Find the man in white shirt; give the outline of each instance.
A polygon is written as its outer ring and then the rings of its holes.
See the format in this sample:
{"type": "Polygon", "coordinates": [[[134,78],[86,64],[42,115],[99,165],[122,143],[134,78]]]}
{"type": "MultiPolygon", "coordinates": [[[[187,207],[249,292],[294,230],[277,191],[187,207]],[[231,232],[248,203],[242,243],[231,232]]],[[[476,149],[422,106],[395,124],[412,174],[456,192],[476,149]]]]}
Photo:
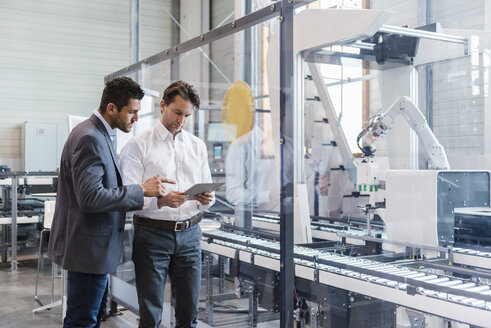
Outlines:
{"type": "Polygon", "coordinates": [[[258,122],[260,117],[256,117],[254,126],[252,130],[236,139],[229,148],[226,159],[226,200],[235,206],[235,225],[251,228],[250,215],[257,212],[263,213],[272,212],[279,212],[280,208],[280,194],[279,185],[277,181],[277,172],[275,168],[275,159],[273,155],[273,140],[261,127],[261,122],[258,122]],[[271,154],[268,154],[268,150],[271,150],[271,154]]]}
{"type": "Polygon", "coordinates": [[[201,220],[200,210],[210,207],[214,201],[213,193],[205,192],[190,199],[182,192],[197,183],[211,182],[211,174],[208,164],[208,157],[205,143],[190,133],[182,129],[195,109],[199,109],[200,101],[196,90],[186,82],[178,81],[167,87],[160,105],[162,114],[161,119],[154,127],[131,139],[121,151],[121,166],[124,183],[135,183],[157,175],[177,183],[167,186],[165,196],[157,198],[145,198],[143,210],[135,211],[134,222],[135,228],[132,259],[135,265],[136,284],[138,295],[140,318],[139,327],[159,327],[163,305],[165,280],[168,273],[172,283],[171,288],[175,299],[176,327],[196,327],[201,277],[201,231],[198,224],[201,220]]]}

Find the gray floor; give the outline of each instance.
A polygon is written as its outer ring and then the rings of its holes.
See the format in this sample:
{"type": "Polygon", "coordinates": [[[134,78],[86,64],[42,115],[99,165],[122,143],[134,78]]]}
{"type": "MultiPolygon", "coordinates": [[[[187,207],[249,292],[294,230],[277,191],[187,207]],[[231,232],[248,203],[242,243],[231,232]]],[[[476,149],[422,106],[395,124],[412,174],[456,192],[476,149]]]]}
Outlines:
{"type": "MultiPolygon", "coordinates": [[[[0,328],[18,328],[31,327],[42,328],[61,327],[61,306],[38,314],[33,314],[32,310],[40,306],[34,299],[37,260],[33,254],[19,261],[18,274],[10,274],[10,263],[0,263],[0,328]]],[[[216,307],[217,311],[214,315],[214,327],[232,327],[237,328],[249,326],[247,322],[248,318],[247,313],[233,313],[237,309],[247,309],[248,299],[236,300],[238,301],[217,302],[216,307]],[[230,309],[232,313],[227,313],[230,309]]],[[[126,309],[121,315],[108,318],[101,326],[105,328],[132,328],[137,327],[137,316],[126,309]]],[[[51,302],[51,262],[47,261],[40,275],[38,295],[42,303],[46,304],[51,302]]],[[[60,278],[55,278],[55,300],[60,299],[60,278]]],[[[258,323],[258,327],[279,327],[279,321],[258,323]]],[[[202,309],[199,315],[200,320],[205,318],[205,313],[202,309]]],[[[204,285],[201,292],[204,299],[204,285]]],[[[204,302],[199,305],[204,306],[204,302]]]]}
{"type": "MultiPolygon", "coordinates": [[[[0,328],[19,328],[30,327],[42,328],[61,327],[61,307],[56,307],[50,310],[37,314],[33,314],[32,310],[40,306],[34,299],[35,283],[37,264],[37,260],[23,260],[19,262],[18,274],[10,274],[10,264],[0,263],[0,328]]],[[[40,299],[43,304],[47,304],[51,302],[51,265],[48,263],[42,270],[40,277],[38,294],[40,299]]],[[[107,328],[114,328],[118,327],[125,328],[137,327],[137,316],[128,311],[123,311],[121,316],[111,317],[101,326],[107,328]]],[[[60,278],[55,278],[55,300],[60,299],[60,278]]]]}

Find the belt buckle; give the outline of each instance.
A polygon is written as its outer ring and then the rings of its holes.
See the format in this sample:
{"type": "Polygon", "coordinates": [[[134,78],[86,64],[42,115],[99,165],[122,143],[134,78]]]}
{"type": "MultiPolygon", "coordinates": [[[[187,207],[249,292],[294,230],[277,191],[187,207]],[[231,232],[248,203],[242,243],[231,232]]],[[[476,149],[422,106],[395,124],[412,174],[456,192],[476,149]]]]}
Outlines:
{"type": "Polygon", "coordinates": [[[185,220],[187,221],[176,222],[174,229],[175,232],[179,232],[185,230],[189,227],[190,222],[189,220],[185,220]]]}

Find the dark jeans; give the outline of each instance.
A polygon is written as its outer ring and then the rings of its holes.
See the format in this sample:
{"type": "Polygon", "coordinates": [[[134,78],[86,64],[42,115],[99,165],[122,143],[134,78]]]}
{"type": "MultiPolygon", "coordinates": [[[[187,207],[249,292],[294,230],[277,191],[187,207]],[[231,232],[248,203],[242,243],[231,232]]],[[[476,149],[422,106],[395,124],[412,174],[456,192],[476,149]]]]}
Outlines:
{"type": "Polygon", "coordinates": [[[140,322],[139,328],[158,328],[162,319],[162,311],[164,296],[164,289],[167,273],[171,281],[171,290],[176,302],[175,307],[176,327],[196,327],[197,323],[198,307],[201,278],[201,249],[200,245],[201,230],[198,224],[184,231],[178,232],[157,229],[139,225],[135,225],[133,252],[132,257],[135,267],[136,284],[138,295],[140,322]]]}
{"type": "Polygon", "coordinates": [[[96,328],[100,327],[101,311],[101,304],[107,289],[108,274],[92,274],[67,271],[67,309],[66,316],[64,320],[64,328],[85,327],[96,328]]]}

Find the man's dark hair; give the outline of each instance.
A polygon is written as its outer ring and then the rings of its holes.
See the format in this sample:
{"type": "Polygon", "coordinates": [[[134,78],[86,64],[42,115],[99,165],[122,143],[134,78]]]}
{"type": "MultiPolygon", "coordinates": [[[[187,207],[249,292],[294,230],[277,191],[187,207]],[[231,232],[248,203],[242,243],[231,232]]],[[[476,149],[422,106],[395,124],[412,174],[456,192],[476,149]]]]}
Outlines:
{"type": "Polygon", "coordinates": [[[121,77],[108,81],[106,84],[102,95],[99,109],[103,113],[105,112],[108,104],[110,103],[114,103],[119,111],[125,106],[129,104],[130,99],[134,99],[141,100],[144,96],[144,92],[139,85],[135,81],[128,77],[121,77]]]}
{"type": "Polygon", "coordinates": [[[199,109],[200,103],[200,99],[198,94],[195,88],[191,85],[186,82],[180,80],[175,82],[171,84],[166,88],[164,92],[163,99],[166,105],[170,104],[175,101],[175,96],[179,95],[185,100],[190,101],[192,105],[193,105],[195,109],[199,109]]]}

